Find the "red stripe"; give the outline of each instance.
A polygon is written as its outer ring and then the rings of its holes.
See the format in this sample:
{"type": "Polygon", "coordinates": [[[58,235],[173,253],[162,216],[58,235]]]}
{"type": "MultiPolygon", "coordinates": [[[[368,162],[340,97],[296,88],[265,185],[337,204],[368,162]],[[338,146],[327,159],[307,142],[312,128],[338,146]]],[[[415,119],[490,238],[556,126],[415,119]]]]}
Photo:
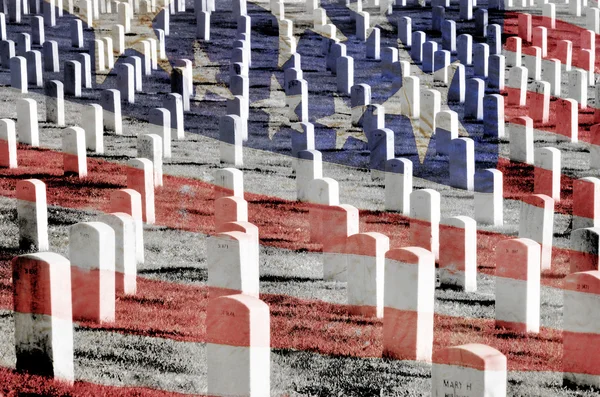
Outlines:
{"type": "MultiPolygon", "coordinates": [[[[383,329],[381,320],[348,315],[348,306],[313,300],[307,300],[283,295],[261,294],[260,298],[270,306],[271,316],[271,347],[276,348],[293,349],[317,352],[323,354],[362,357],[381,357],[383,329]]],[[[205,329],[206,310],[208,303],[208,288],[138,278],[138,293],[134,296],[118,295],[116,305],[116,322],[111,324],[81,323],[85,327],[129,334],[165,338],[182,341],[204,342],[206,338],[205,329]]],[[[434,351],[444,347],[474,342],[487,344],[496,348],[509,356],[509,368],[513,370],[542,370],[561,371],[562,348],[561,331],[541,327],[539,335],[520,337],[509,331],[495,329],[495,319],[474,319],[435,315],[434,351]]],[[[3,253],[4,260],[0,264],[0,306],[7,309],[12,308],[12,296],[8,293],[10,285],[8,253],[3,253]]]]}
{"type": "Polygon", "coordinates": [[[124,397],[135,397],[139,396],[152,397],[189,397],[189,394],[161,391],[143,387],[106,386],[88,382],[76,381],[73,386],[45,377],[35,375],[21,374],[11,369],[0,367],[0,392],[5,392],[7,396],[20,395],[69,396],[101,396],[124,397]]]}

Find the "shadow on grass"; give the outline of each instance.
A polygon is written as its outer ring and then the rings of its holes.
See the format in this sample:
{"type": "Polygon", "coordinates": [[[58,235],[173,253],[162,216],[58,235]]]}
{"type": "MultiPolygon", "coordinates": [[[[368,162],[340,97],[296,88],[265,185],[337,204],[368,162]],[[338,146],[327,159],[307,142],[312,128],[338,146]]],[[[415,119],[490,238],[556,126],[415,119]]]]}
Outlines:
{"type": "Polygon", "coordinates": [[[284,282],[307,283],[323,281],[321,280],[322,279],[291,276],[271,275],[264,275],[260,277],[260,282],[284,282]]]}
{"type": "Polygon", "coordinates": [[[451,298],[436,297],[436,301],[437,300],[441,302],[451,302],[470,305],[477,304],[481,306],[490,307],[496,306],[495,305],[495,300],[489,300],[473,299],[451,298]]]}
{"type": "Polygon", "coordinates": [[[179,279],[185,279],[189,281],[207,281],[208,277],[208,269],[203,268],[189,267],[165,267],[167,268],[148,269],[144,269],[138,270],[138,275],[171,275],[179,279]]]}

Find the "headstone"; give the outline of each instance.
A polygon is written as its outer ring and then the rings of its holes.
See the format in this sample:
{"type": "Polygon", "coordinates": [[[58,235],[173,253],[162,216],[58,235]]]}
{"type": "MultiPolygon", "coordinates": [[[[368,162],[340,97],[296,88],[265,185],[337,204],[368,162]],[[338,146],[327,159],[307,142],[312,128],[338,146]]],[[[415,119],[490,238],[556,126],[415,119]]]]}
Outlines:
{"type": "Polygon", "coordinates": [[[523,67],[516,66],[510,69],[508,78],[510,86],[515,87],[508,93],[508,105],[524,106],[526,105],[527,83],[527,68],[523,67]]]}
{"type": "Polygon", "coordinates": [[[44,93],[46,97],[46,120],[59,126],[65,126],[64,98],[63,83],[56,80],[45,81],[44,89],[44,93]]]}
{"type": "Polygon", "coordinates": [[[573,46],[572,41],[566,40],[560,40],[557,44],[556,56],[561,62],[565,67],[565,71],[571,71],[572,54],[572,50],[573,46]]]}
{"type": "Polygon", "coordinates": [[[352,234],[348,239],[347,244],[348,280],[347,284],[348,308],[350,314],[382,318],[384,313],[384,273],[386,253],[389,249],[389,238],[381,233],[372,232],[352,234]]]}
{"type": "Polygon", "coordinates": [[[541,194],[528,195],[522,198],[520,213],[519,232],[519,238],[526,238],[531,239],[537,242],[541,245],[541,270],[547,270],[551,268],[552,247],[554,216],[554,201],[551,197],[541,194]]]}
{"type": "Polygon", "coordinates": [[[134,65],[127,63],[120,63],[117,68],[117,86],[119,90],[121,98],[127,103],[135,103],[135,76],[134,65]]]}
{"type": "Polygon", "coordinates": [[[542,53],[541,48],[533,46],[529,47],[529,52],[532,53],[525,57],[525,66],[528,72],[528,77],[537,80],[541,80],[541,67],[542,53]]]}
{"type": "Polygon", "coordinates": [[[459,60],[463,65],[467,66],[472,64],[472,36],[468,34],[462,34],[457,37],[457,56],[459,60]]]}
{"type": "Polygon", "coordinates": [[[316,205],[309,207],[310,241],[321,245],[325,239],[326,227],[324,220],[328,210],[327,206],[334,206],[339,205],[339,186],[337,181],[331,178],[314,179],[308,183],[307,196],[307,201],[316,205]]]}
{"type": "Polygon", "coordinates": [[[456,24],[456,22],[452,20],[444,20],[441,22],[442,40],[442,48],[453,53],[455,53],[457,49],[456,24]]]}
{"type": "Polygon", "coordinates": [[[414,360],[431,362],[433,342],[435,279],[435,257],[431,252],[419,247],[408,247],[388,251],[386,255],[384,297],[383,346],[383,356],[399,360],[414,360]]]}
{"type": "Polygon", "coordinates": [[[26,53],[25,55],[27,67],[27,77],[28,83],[32,85],[37,88],[43,88],[43,82],[42,55],[38,50],[34,50],[26,53]]]}
{"type": "Polygon", "coordinates": [[[115,213],[124,213],[131,216],[134,220],[135,228],[135,257],[136,263],[140,265],[144,263],[144,248],[142,212],[142,201],[140,193],[132,189],[121,189],[117,190],[112,190],[110,197],[110,212],[115,213]]]}
{"type": "Polygon", "coordinates": [[[240,117],[236,115],[227,115],[220,118],[219,128],[220,150],[220,158],[221,162],[231,164],[238,167],[243,165],[242,138],[242,121],[240,117]]]}
{"type": "Polygon", "coordinates": [[[336,73],[337,85],[337,91],[341,93],[349,96],[351,92],[351,88],[354,84],[354,58],[346,56],[342,56],[337,59],[336,73]]]}
{"type": "Polygon", "coordinates": [[[538,26],[533,28],[532,37],[532,45],[541,48],[541,56],[545,58],[547,55],[547,48],[548,44],[547,33],[547,28],[542,26],[538,26]]]}
{"type": "Polygon", "coordinates": [[[216,229],[222,224],[229,222],[237,222],[239,221],[248,222],[248,203],[242,198],[234,196],[229,196],[227,197],[222,197],[215,200],[215,212],[214,216],[216,229]]]}
{"type": "Polygon", "coordinates": [[[471,20],[473,17],[473,0],[460,0],[459,11],[459,18],[462,20],[471,20]]]}
{"type": "Polygon", "coordinates": [[[403,46],[408,49],[412,46],[412,19],[409,17],[403,16],[398,19],[398,38],[403,46]]]}
{"type": "Polygon", "coordinates": [[[21,56],[15,56],[10,59],[10,69],[11,87],[19,93],[28,93],[27,63],[25,57],[21,56]]]}
{"type": "Polygon", "coordinates": [[[433,253],[436,259],[439,258],[439,237],[440,209],[440,204],[441,198],[439,192],[432,189],[422,189],[413,191],[410,196],[410,231],[409,244],[414,246],[421,247],[433,253]]]}
{"type": "Polygon", "coordinates": [[[206,318],[207,340],[207,385],[209,395],[245,395],[268,396],[270,392],[270,332],[270,319],[269,306],[255,297],[244,295],[233,295],[218,298],[209,302],[206,318]],[[236,382],[231,382],[232,377],[236,378],[236,382]]]}
{"type": "Polygon", "coordinates": [[[532,18],[531,14],[523,13],[518,13],[518,37],[527,43],[531,43],[532,39],[532,18]]]}
{"type": "Polygon", "coordinates": [[[505,328],[520,333],[538,333],[540,322],[540,244],[528,238],[502,240],[496,247],[496,288],[495,293],[496,327],[505,328]]]}
{"type": "Polygon", "coordinates": [[[422,50],[422,70],[426,73],[431,73],[434,71],[433,66],[434,54],[438,49],[437,42],[432,41],[428,41],[423,43],[422,50]]]}
{"type": "Polygon", "coordinates": [[[561,185],[560,181],[561,177],[561,153],[559,149],[550,147],[536,148],[534,157],[535,161],[534,178],[534,188],[533,192],[539,194],[543,194],[551,197],[556,202],[560,201],[561,191],[561,185]]]}
{"type": "Polygon", "coordinates": [[[533,81],[531,88],[528,92],[528,97],[527,101],[531,107],[530,114],[534,122],[545,124],[549,122],[550,102],[550,83],[543,81],[533,81]]]}
{"type": "Polygon", "coordinates": [[[15,123],[12,119],[0,119],[0,167],[11,168],[17,168],[17,145],[15,123]]]}
{"type": "Polygon", "coordinates": [[[298,152],[298,162],[296,170],[296,178],[297,200],[300,201],[309,201],[309,186],[311,181],[313,180],[322,178],[322,156],[321,152],[313,149],[314,150],[303,150],[298,152]]]}
{"type": "Polygon", "coordinates": [[[474,185],[475,189],[474,200],[474,209],[475,219],[478,224],[501,226],[503,225],[503,176],[502,172],[496,169],[481,170],[475,173],[474,185]]]}
{"type": "Polygon", "coordinates": [[[225,295],[233,295],[239,293],[258,298],[259,292],[259,266],[256,246],[256,239],[252,235],[236,231],[216,234],[208,238],[207,247],[208,277],[209,298],[212,300],[225,295]]]}
{"type": "Polygon", "coordinates": [[[473,292],[477,290],[477,224],[474,219],[466,216],[458,216],[445,219],[440,226],[439,247],[439,276],[441,285],[448,285],[461,288],[466,292],[473,292]]]}
{"type": "Polygon", "coordinates": [[[14,312],[14,336],[16,356],[16,370],[37,375],[48,376],[71,385],[74,383],[74,369],[72,307],[71,298],[71,270],[69,261],[57,253],[43,252],[15,257],[12,262],[12,280],[14,312]]]}
{"type": "Polygon", "coordinates": [[[586,108],[588,99],[587,88],[588,84],[587,79],[587,72],[583,70],[579,69],[574,69],[569,72],[567,80],[569,84],[569,87],[567,97],[575,100],[579,103],[579,108],[586,108]]]}
{"type": "Polygon", "coordinates": [[[286,97],[286,104],[290,109],[288,116],[290,122],[309,122],[308,113],[308,85],[306,80],[294,80],[289,83],[288,87],[289,93],[286,97]]]}
{"type": "Polygon", "coordinates": [[[14,41],[10,40],[5,40],[0,43],[0,61],[3,69],[10,69],[10,61],[15,55],[15,45],[14,41]]]}
{"type": "Polygon", "coordinates": [[[366,107],[368,105],[371,103],[371,87],[366,84],[356,84],[351,87],[351,117],[353,126],[362,126],[363,122],[362,122],[366,107]]]}
{"type": "Polygon", "coordinates": [[[489,57],[488,78],[487,83],[487,87],[492,90],[497,92],[505,89],[505,57],[499,54],[497,55],[493,55],[489,57]]]}
{"type": "Polygon", "coordinates": [[[101,106],[97,104],[90,104],[84,108],[82,115],[82,119],[86,121],[83,128],[85,132],[85,140],[86,148],[91,150],[98,154],[104,154],[103,133],[103,117],[102,113],[103,111],[101,106]]]}
{"type": "Polygon", "coordinates": [[[16,109],[17,113],[16,129],[18,132],[18,139],[19,143],[27,144],[33,147],[39,147],[39,133],[38,122],[37,103],[35,100],[28,98],[17,99],[16,109]]]}
{"type": "Polygon", "coordinates": [[[135,92],[142,92],[142,62],[140,56],[131,56],[127,57],[123,60],[123,63],[128,63],[134,66],[135,92]]]}
{"type": "Polygon", "coordinates": [[[147,159],[141,159],[135,158],[128,161],[127,178],[127,187],[136,191],[141,195],[142,211],[142,220],[148,224],[154,224],[155,220],[155,203],[154,192],[153,169],[153,165],[151,161],[147,159]]]}
{"type": "Polygon", "coordinates": [[[380,40],[380,28],[373,28],[367,40],[367,44],[366,57],[367,59],[380,60],[380,47],[381,49],[380,40]]]}
{"type": "Polygon", "coordinates": [[[163,148],[162,137],[156,134],[143,134],[138,137],[137,144],[137,157],[152,160],[154,176],[153,179],[155,187],[163,186],[163,148]]]}
{"type": "Polygon", "coordinates": [[[120,91],[116,89],[109,89],[101,91],[100,104],[103,109],[103,114],[104,126],[107,131],[113,131],[117,135],[122,135],[121,99],[120,91]]]}
{"type": "Polygon", "coordinates": [[[424,44],[426,40],[426,34],[421,31],[417,31],[412,33],[412,44],[410,48],[410,54],[412,58],[415,63],[420,63],[422,60],[423,43],[424,44]]]}
{"type": "Polygon", "coordinates": [[[77,97],[81,97],[81,87],[82,83],[81,78],[81,64],[77,61],[66,61],[64,68],[64,77],[65,83],[64,90],[66,95],[77,97]]]}
{"type": "Polygon", "coordinates": [[[161,138],[163,146],[163,158],[171,158],[171,127],[170,112],[164,108],[155,108],[150,110],[149,115],[149,123],[150,127],[149,129],[150,133],[158,135],[161,138]]]}
{"type": "Polygon", "coordinates": [[[599,270],[600,228],[594,227],[588,227],[586,228],[574,229],[571,233],[570,268],[570,273],[582,272],[599,270]]]}
{"type": "Polygon", "coordinates": [[[386,162],[385,187],[385,207],[386,211],[396,211],[408,216],[410,213],[410,194],[412,193],[413,179],[413,168],[411,160],[400,158],[391,159],[386,162]]]}
{"type": "Polygon", "coordinates": [[[437,155],[449,155],[450,153],[452,140],[458,138],[458,114],[452,110],[444,110],[436,113],[435,128],[435,149],[437,155]]]}
{"type": "Polygon", "coordinates": [[[475,162],[475,156],[474,141],[469,138],[458,138],[452,140],[450,144],[449,163],[449,182],[450,186],[470,191],[473,191],[474,184],[475,162]]]}
{"type": "Polygon", "coordinates": [[[69,257],[71,264],[71,282],[73,306],[73,319],[91,321],[95,323],[110,323],[115,321],[115,233],[109,225],[99,222],[83,222],[70,226],[69,231],[69,257]]]}
{"type": "Polygon", "coordinates": [[[465,119],[473,119],[478,121],[483,120],[483,99],[485,91],[485,83],[483,79],[477,78],[472,78],[467,80],[464,116],[465,119]]]}
{"type": "Polygon", "coordinates": [[[227,197],[234,196],[244,199],[243,172],[234,168],[223,168],[217,170],[215,174],[215,200],[216,200],[222,197],[227,197]]]}
{"type": "Polygon", "coordinates": [[[327,225],[327,233],[323,235],[321,242],[323,247],[322,255],[323,265],[323,281],[333,280],[345,282],[348,281],[348,274],[353,275],[353,273],[348,271],[348,263],[350,258],[347,254],[350,247],[349,237],[359,233],[359,210],[355,207],[345,204],[328,206],[321,211],[323,224],[327,225]]]}
{"type": "Polygon", "coordinates": [[[435,119],[437,114],[441,108],[441,94],[438,90],[432,89],[425,89],[421,91],[419,118],[420,116],[420,132],[426,136],[431,136],[434,132],[436,127],[435,124],[435,119]]]}
{"type": "MultiPolygon", "coordinates": [[[[488,34],[488,9],[479,8],[475,13],[475,35],[479,37],[485,38],[488,34]]],[[[488,4],[488,8],[491,8],[490,4],[488,4]]]]}
{"type": "Polygon", "coordinates": [[[600,179],[593,177],[585,177],[573,181],[573,230],[584,228],[600,227],[600,179]]]}
{"type": "Polygon", "coordinates": [[[170,114],[170,120],[171,136],[176,138],[178,140],[182,140],[185,138],[184,129],[183,101],[181,95],[176,93],[169,93],[165,98],[163,104],[164,108],[168,110],[170,114]]]}
{"type": "Polygon", "coordinates": [[[387,128],[382,128],[371,131],[368,135],[368,145],[370,152],[370,158],[369,167],[371,171],[372,180],[379,179],[383,179],[387,161],[394,158],[394,132],[387,128]]]}
{"type": "Polygon", "coordinates": [[[504,102],[504,96],[497,94],[492,94],[488,95],[485,95],[483,99],[483,108],[484,136],[493,139],[505,138],[505,121],[504,117],[505,113],[504,102]]]}
{"type": "Polygon", "coordinates": [[[533,120],[529,117],[526,116],[522,117],[517,117],[511,120],[510,128],[509,129],[510,133],[509,137],[510,160],[530,164],[534,164],[534,152],[533,129],[533,120]]]}
{"type": "Polygon", "coordinates": [[[434,53],[433,69],[434,73],[433,75],[434,81],[439,81],[445,84],[448,84],[448,74],[451,56],[450,51],[444,50],[439,50],[434,53]]]}
{"type": "Polygon", "coordinates": [[[71,127],[64,130],[62,137],[63,163],[64,175],[75,175],[81,178],[87,177],[87,159],[86,155],[85,132],[81,127],[71,127]]]}
{"type": "Polygon", "coordinates": [[[594,311],[600,290],[600,271],[588,271],[568,275],[564,281],[563,314],[563,354],[562,359],[563,385],[568,387],[577,386],[597,388],[600,383],[600,373],[596,361],[592,359],[591,351],[598,345],[600,330],[600,322],[594,311]]]}
{"type": "Polygon", "coordinates": [[[90,55],[86,53],[80,53],[76,55],[78,60],[81,66],[81,83],[84,88],[92,88],[91,60],[90,55]]]}
{"type": "Polygon", "coordinates": [[[509,67],[521,66],[522,56],[521,58],[522,44],[522,39],[516,36],[512,36],[507,38],[505,47],[511,50],[506,52],[506,66],[509,67]]]}
{"type": "Polygon", "coordinates": [[[454,395],[507,397],[507,359],[501,352],[487,345],[472,343],[459,346],[448,347],[437,351],[433,357],[432,378],[432,396],[441,396],[454,395]]]}
{"type": "Polygon", "coordinates": [[[556,5],[552,3],[547,3],[542,5],[542,9],[543,21],[545,27],[549,29],[555,29],[556,27],[556,5]]]}
{"type": "Polygon", "coordinates": [[[30,51],[31,49],[31,38],[30,34],[26,33],[21,33],[17,36],[16,49],[16,55],[19,56],[24,56],[26,52],[30,51]]]}

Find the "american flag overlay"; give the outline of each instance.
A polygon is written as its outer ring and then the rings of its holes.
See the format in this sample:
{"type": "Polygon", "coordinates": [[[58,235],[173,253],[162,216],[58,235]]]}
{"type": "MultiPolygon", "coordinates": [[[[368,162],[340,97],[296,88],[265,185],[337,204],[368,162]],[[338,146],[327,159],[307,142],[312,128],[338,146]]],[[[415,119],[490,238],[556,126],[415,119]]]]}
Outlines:
{"type": "Polygon", "coordinates": [[[600,93],[596,81],[596,49],[600,44],[600,9],[597,0],[4,0],[0,9],[0,396],[426,396],[439,397],[600,396],[600,93]]]}

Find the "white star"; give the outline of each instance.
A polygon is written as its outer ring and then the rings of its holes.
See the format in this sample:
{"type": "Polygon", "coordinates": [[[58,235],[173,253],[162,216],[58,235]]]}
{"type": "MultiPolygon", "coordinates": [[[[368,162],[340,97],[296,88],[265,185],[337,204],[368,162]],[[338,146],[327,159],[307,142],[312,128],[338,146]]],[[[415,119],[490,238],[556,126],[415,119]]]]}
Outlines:
{"type": "MultiPolygon", "coordinates": [[[[152,38],[156,39],[159,46],[159,40],[152,26],[152,22],[156,16],[160,13],[161,9],[156,6],[156,10],[147,14],[135,14],[131,11],[133,16],[130,22],[130,32],[125,35],[123,53],[128,49],[131,48],[144,55],[144,48],[142,41],[152,38]]],[[[118,14],[115,13],[111,14],[101,14],[100,18],[93,21],[93,28],[97,34],[103,31],[111,32],[114,25],[120,23],[116,20],[118,14]]],[[[172,68],[167,59],[158,59],[158,65],[170,75],[172,68]]],[[[96,79],[99,84],[103,83],[110,71],[105,73],[101,72],[96,74],[96,79]]],[[[119,55],[115,53],[114,56],[115,66],[119,57],[124,55],[119,55]]],[[[84,13],[81,9],[79,16],[82,20],[84,17],[84,13]]]]}
{"type": "Polygon", "coordinates": [[[353,127],[351,121],[351,108],[346,103],[344,99],[338,95],[334,93],[334,106],[335,110],[334,114],[316,120],[316,122],[335,130],[336,136],[336,141],[335,148],[338,150],[342,149],[345,144],[350,137],[366,142],[368,142],[363,130],[359,129],[353,127]]]}
{"type": "Polygon", "coordinates": [[[289,124],[289,120],[288,115],[289,111],[285,105],[286,101],[286,96],[284,91],[279,82],[273,73],[271,77],[269,98],[254,102],[250,106],[253,108],[262,110],[268,114],[269,121],[268,124],[268,134],[270,141],[276,133],[280,131],[283,125],[289,124]]]}
{"type": "Polygon", "coordinates": [[[210,92],[227,99],[234,98],[226,84],[217,81],[217,75],[221,70],[221,65],[217,62],[212,62],[201,45],[199,41],[195,41],[193,46],[194,50],[194,58],[193,81],[199,83],[196,87],[196,94],[195,98],[198,100],[205,100],[206,94],[210,92]]]}

